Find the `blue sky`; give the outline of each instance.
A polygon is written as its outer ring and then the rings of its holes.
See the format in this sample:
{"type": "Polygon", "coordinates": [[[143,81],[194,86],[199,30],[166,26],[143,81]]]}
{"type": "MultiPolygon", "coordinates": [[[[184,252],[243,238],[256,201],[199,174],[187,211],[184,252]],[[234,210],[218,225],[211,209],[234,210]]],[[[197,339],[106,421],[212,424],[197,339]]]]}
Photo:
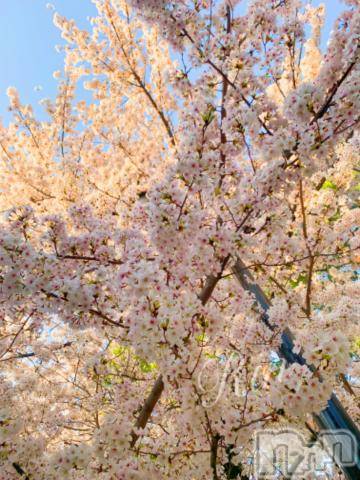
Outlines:
{"type": "MultiPolygon", "coordinates": [[[[2,61],[0,72],[0,117],[6,121],[10,118],[7,111],[8,101],[5,93],[8,86],[15,86],[19,91],[23,103],[31,103],[35,108],[41,98],[48,97],[53,98],[56,92],[56,82],[52,76],[54,71],[62,68],[63,56],[55,51],[55,46],[64,42],[60,37],[58,29],[53,25],[52,18],[53,12],[46,8],[47,0],[0,0],[1,5],[0,20],[0,57],[2,61]],[[43,90],[37,91],[36,86],[41,86],[43,90]]],[[[88,28],[89,24],[87,17],[95,15],[96,9],[90,0],[50,0],[60,14],[75,19],[81,28],[88,28]]],[[[313,0],[314,4],[325,3],[327,11],[325,30],[323,34],[323,44],[325,44],[333,23],[335,19],[341,10],[340,0],[313,0]]]]}

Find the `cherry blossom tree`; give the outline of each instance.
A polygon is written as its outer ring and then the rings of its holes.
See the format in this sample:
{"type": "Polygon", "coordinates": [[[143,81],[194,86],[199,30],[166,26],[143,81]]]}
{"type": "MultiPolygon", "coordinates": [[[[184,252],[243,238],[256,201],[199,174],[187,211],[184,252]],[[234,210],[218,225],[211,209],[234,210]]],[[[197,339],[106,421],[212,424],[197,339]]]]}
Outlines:
{"type": "MultiPolygon", "coordinates": [[[[320,36],[325,10],[300,0],[250,0],[243,15],[236,0],[94,0],[99,15],[91,20],[91,31],[80,30],[73,21],[55,14],[54,21],[63,33],[64,71],[54,73],[60,84],[55,101],[45,99],[46,120],[38,120],[13,86],[7,90],[14,121],[0,128],[1,193],[0,264],[0,451],[1,479],[124,479],[249,479],[254,473],[254,432],[266,427],[313,429],[310,416],[323,410],[334,391],[356,423],[360,417],[358,387],[360,346],[358,278],[359,246],[359,54],[360,12],[358,0],[348,0],[333,29],[324,54],[320,49],[320,36]],[[272,303],[266,315],[251,293],[239,284],[234,265],[250,273],[272,303]],[[286,328],[295,333],[295,353],[301,353],[307,364],[285,364],[277,355],[286,328]],[[77,100],[78,86],[92,91],[92,101],[77,100]]],[[[331,478],[343,478],[335,470],[331,478]]]]}

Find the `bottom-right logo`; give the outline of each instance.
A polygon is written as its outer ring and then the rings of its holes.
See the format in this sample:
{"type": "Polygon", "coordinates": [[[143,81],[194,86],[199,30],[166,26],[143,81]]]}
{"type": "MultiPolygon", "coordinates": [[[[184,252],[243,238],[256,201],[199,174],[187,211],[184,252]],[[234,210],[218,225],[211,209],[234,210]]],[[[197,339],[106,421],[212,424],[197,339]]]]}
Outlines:
{"type": "Polygon", "coordinates": [[[255,465],[256,478],[260,480],[279,478],[302,479],[310,474],[319,474],[327,470],[336,463],[348,467],[354,466],[358,461],[358,455],[356,439],[351,432],[344,430],[323,431],[318,433],[315,442],[308,442],[302,432],[295,429],[286,428],[281,430],[265,429],[255,433],[255,465]]]}

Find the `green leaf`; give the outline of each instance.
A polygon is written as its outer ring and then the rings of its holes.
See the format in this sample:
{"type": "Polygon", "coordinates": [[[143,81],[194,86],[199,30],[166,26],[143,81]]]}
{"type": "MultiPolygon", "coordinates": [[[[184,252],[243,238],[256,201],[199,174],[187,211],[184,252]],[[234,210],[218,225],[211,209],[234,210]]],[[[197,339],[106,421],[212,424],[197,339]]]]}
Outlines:
{"type": "Polygon", "coordinates": [[[111,354],[117,357],[121,358],[125,356],[128,352],[129,351],[129,347],[125,347],[118,344],[115,344],[111,346],[110,350],[111,354]]]}
{"type": "Polygon", "coordinates": [[[196,341],[200,343],[204,343],[206,340],[206,336],[205,332],[202,332],[202,333],[196,336],[196,341]]]}
{"type": "Polygon", "coordinates": [[[307,274],[303,273],[301,273],[297,278],[296,280],[290,279],[289,283],[292,288],[296,288],[300,283],[306,284],[307,282],[307,274]]]}
{"type": "Polygon", "coordinates": [[[360,353],[360,337],[355,337],[355,338],[351,346],[351,350],[353,354],[359,355],[360,353]]]}
{"type": "Polygon", "coordinates": [[[103,382],[104,386],[110,386],[112,385],[111,376],[112,375],[107,375],[103,378],[103,382]]]}
{"type": "Polygon", "coordinates": [[[218,359],[218,356],[216,354],[206,353],[203,355],[207,358],[212,359],[218,359]]]}
{"type": "Polygon", "coordinates": [[[205,125],[209,125],[215,117],[214,112],[215,108],[211,105],[210,105],[207,111],[201,115],[202,118],[205,124],[205,125]]]}
{"type": "Polygon", "coordinates": [[[336,191],[338,189],[336,185],[330,180],[325,180],[321,188],[323,190],[327,189],[331,189],[336,191]]]}
{"type": "Polygon", "coordinates": [[[340,218],[341,218],[340,208],[337,208],[337,210],[335,214],[328,218],[329,222],[334,222],[338,220],[340,218]]]}
{"type": "Polygon", "coordinates": [[[144,373],[149,373],[155,371],[157,368],[157,364],[154,362],[148,362],[145,360],[139,358],[138,357],[140,370],[144,373]]]}
{"type": "Polygon", "coordinates": [[[171,203],[172,201],[172,196],[168,193],[166,192],[161,195],[161,198],[168,203],[171,203]]]}
{"type": "MultiPolygon", "coordinates": [[[[158,368],[157,364],[154,362],[148,362],[140,357],[132,353],[131,358],[132,357],[134,361],[138,362],[138,366],[143,373],[148,373],[152,372],[158,368]]],[[[111,354],[121,361],[121,360],[125,360],[128,358],[129,352],[131,353],[130,347],[122,346],[118,344],[113,344],[110,349],[111,354]]],[[[109,362],[110,367],[117,369],[121,366],[121,363],[113,360],[109,362]]],[[[156,300],[153,304],[159,304],[156,300]]]]}

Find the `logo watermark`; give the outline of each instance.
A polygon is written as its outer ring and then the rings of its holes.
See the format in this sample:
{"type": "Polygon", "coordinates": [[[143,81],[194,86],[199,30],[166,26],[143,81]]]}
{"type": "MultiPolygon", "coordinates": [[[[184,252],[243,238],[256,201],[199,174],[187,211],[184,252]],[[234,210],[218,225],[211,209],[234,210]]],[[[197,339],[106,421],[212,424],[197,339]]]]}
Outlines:
{"type": "Polygon", "coordinates": [[[322,478],[321,474],[331,471],[335,463],[348,467],[356,465],[358,461],[357,442],[351,432],[344,430],[322,431],[317,434],[315,441],[309,443],[302,432],[295,429],[288,428],[283,430],[265,429],[255,433],[255,456],[254,460],[255,478],[259,480],[272,479],[279,475],[279,478],[304,479],[307,475],[312,474],[313,478],[322,478]]]}
{"type": "MultiPolygon", "coordinates": [[[[233,394],[239,397],[246,394],[242,384],[244,369],[246,369],[246,361],[235,354],[231,354],[229,357],[217,358],[209,358],[205,363],[199,373],[197,380],[199,390],[202,395],[202,403],[204,407],[209,408],[213,407],[221,398],[224,394],[227,388],[231,388],[233,394]]],[[[252,372],[249,382],[251,389],[256,390],[264,381],[264,365],[258,365],[252,372]]],[[[284,380],[284,376],[286,369],[285,363],[280,360],[273,367],[272,373],[276,375],[276,381],[281,382],[284,380]]],[[[300,389],[302,382],[302,378],[300,376],[294,389],[296,392],[300,389]]],[[[269,363],[265,364],[268,368],[269,363]]]]}

